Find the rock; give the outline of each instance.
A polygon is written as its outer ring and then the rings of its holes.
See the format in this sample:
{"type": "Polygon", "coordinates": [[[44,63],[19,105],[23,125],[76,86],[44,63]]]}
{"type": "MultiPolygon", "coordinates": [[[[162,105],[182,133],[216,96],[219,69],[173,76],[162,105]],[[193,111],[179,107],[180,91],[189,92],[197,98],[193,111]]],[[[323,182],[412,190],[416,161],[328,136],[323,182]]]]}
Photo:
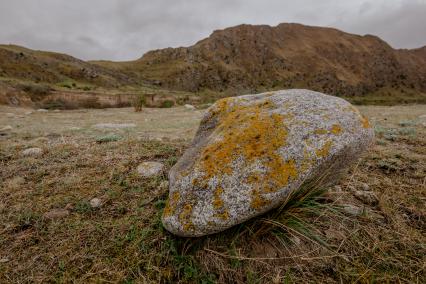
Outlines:
{"type": "Polygon", "coordinates": [[[159,162],[143,162],[137,167],[137,171],[141,176],[146,177],[151,177],[156,176],[162,173],[164,169],[164,164],[159,162]]]}
{"type": "Polygon", "coordinates": [[[43,152],[44,151],[40,148],[36,148],[35,146],[35,148],[31,148],[25,149],[26,150],[22,151],[22,155],[25,156],[40,156],[43,152]]]}
{"type": "Polygon", "coordinates": [[[48,112],[48,110],[46,109],[37,109],[37,112],[48,112]]]}
{"type": "Polygon", "coordinates": [[[322,180],[321,186],[330,186],[335,183],[347,167],[357,160],[362,152],[372,143],[374,132],[367,119],[360,114],[357,109],[343,99],[307,90],[289,90],[222,99],[209,108],[205,114],[192,144],[169,173],[169,197],[162,218],[165,228],[176,235],[185,236],[200,236],[221,231],[280,206],[291,192],[298,189],[305,182],[322,180]]]}
{"type": "Polygon", "coordinates": [[[193,105],[187,104],[185,104],[184,107],[189,110],[195,110],[196,109],[193,105]]]}
{"type": "Polygon", "coordinates": [[[374,192],[358,190],[354,192],[354,196],[361,201],[366,204],[371,205],[373,206],[378,204],[378,199],[374,192]]]}
{"type": "Polygon", "coordinates": [[[368,184],[366,183],[361,182],[360,185],[361,190],[366,191],[370,191],[370,188],[368,184]]]}
{"type": "Polygon", "coordinates": [[[8,125],[6,126],[5,126],[1,128],[0,129],[0,133],[9,132],[13,129],[13,127],[9,125],[8,125]]]}
{"type": "Polygon", "coordinates": [[[342,210],[346,213],[355,216],[361,215],[364,211],[364,209],[354,205],[349,204],[346,204],[342,205],[342,210]]]}
{"type": "Polygon", "coordinates": [[[5,263],[10,261],[10,259],[8,258],[0,258],[0,263],[5,263]]]}
{"type": "Polygon", "coordinates": [[[32,111],[28,111],[24,113],[26,114],[24,115],[30,115],[34,112],[32,111]]]}
{"type": "Polygon", "coordinates": [[[103,129],[120,129],[131,128],[136,127],[136,124],[132,123],[124,123],[120,124],[114,123],[100,123],[102,124],[97,124],[93,126],[94,128],[103,129]]]}
{"type": "Polygon", "coordinates": [[[90,200],[90,204],[92,208],[98,208],[102,206],[102,202],[101,199],[97,198],[94,198],[90,200]]]}
{"type": "Polygon", "coordinates": [[[66,217],[69,215],[69,211],[65,209],[53,209],[43,215],[44,218],[47,219],[52,219],[50,220],[57,219],[61,219],[66,217]]]}
{"type": "Polygon", "coordinates": [[[54,109],[56,110],[53,110],[53,112],[58,113],[62,111],[58,109],[54,109]]]}
{"type": "Polygon", "coordinates": [[[15,116],[15,114],[13,113],[6,113],[6,117],[10,118],[14,118],[15,116]]]}
{"type": "Polygon", "coordinates": [[[339,185],[335,185],[334,188],[334,192],[339,192],[337,193],[343,192],[342,187],[339,185]]]}

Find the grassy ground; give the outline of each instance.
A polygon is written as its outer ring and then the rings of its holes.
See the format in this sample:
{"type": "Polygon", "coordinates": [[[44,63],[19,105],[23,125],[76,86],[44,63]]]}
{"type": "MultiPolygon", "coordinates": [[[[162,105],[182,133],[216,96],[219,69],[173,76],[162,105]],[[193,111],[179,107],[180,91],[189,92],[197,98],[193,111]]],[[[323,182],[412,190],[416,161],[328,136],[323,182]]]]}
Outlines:
{"type": "MultiPolygon", "coordinates": [[[[141,114],[128,109],[86,110],[25,114],[28,110],[0,106],[0,128],[8,124],[14,128],[0,139],[0,283],[44,283],[48,282],[75,283],[279,283],[359,282],[426,283],[426,129],[425,124],[426,105],[387,107],[359,107],[375,123],[377,138],[374,147],[342,180],[339,187],[329,189],[326,194],[303,197],[310,202],[289,202],[284,211],[277,211],[213,236],[194,239],[178,238],[166,232],[161,225],[160,218],[167,196],[166,175],[147,179],[136,175],[136,166],[143,161],[163,161],[169,169],[179,158],[195,131],[202,111],[189,111],[182,108],[144,110],[141,114]],[[366,185],[378,196],[378,203],[365,204],[354,197],[354,192],[366,185]],[[136,127],[125,129],[97,129],[92,126],[99,123],[135,123],[136,127]],[[29,147],[40,147],[45,151],[41,157],[23,157],[20,151],[29,147]],[[55,209],[67,210],[68,214],[52,220],[45,215],[55,209]],[[362,210],[359,215],[352,215],[342,209],[351,205],[362,210]],[[94,209],[89,202],[94,197],[101,199],[102,206],[94,209]],[[103,136],[115,136],[112,142],[98,143],[103,136]]],[[[302,200],[300,196],[292,201],[302,200]]]]}

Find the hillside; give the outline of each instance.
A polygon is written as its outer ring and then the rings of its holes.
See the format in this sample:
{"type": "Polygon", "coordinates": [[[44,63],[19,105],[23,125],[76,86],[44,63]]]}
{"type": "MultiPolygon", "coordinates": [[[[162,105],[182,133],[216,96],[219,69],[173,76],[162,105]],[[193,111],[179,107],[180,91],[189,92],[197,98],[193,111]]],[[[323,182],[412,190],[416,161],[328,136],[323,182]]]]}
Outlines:
{"type": "Polygon", "coordinates": [[[7,78],[12,78],[20,80],[46,83],[53,84],[58,84],[69,81],[77,82],[112,88],[123,85],[136,84],[135,79],[127,76],[121,72],[116,72],[107,68],[89,63],[65,54],[42,51],[38,51],[14,45],[0,45],[0,77],[7,78]]]}
{"type": "Polygon", "coordinates": [[[204,94],[204,98],[208,97],[212,100],[217,97],[287,88],[306,88],[348,98],[355,103],[379,104],[396,103],[426,103],[426,47],[409,50],[396,50],[376,36],[368,35],[363,36],[346,33],[332,28],[314,27],[297,24],[281,24],[274,27],[263,25],[242,25],[213,32],[210,36],[189,47],[172,48],[150,51],[137,60],[125,62],[97,61],[83,61],[67,55],[51,52],[37,51],[13,45],[0,45],[0,79],[7,80],[29,81],[70,88],[70,82],[80,90],[89,85],[91,89],[99,87],[110,90],[132,87],[136,91],[140,87],[168,90],[177,90],[204,94]]]}
{"type": "Polygon", "coordinates": [[[305,26],[298,24],[281,24],[275,27],[243,25],[216,31],[209,37],[188,48],[170,48],[148,52],[139,60],[122,64],[121,70],[137,71],[150,82],[168,88],[195,91],[206,89],[218,91],[231,90],[237,92],[251,92],[274,88],[286,88],[301,87],[317,90],[336,95],[355,96],[370,94],[383,89],[388,89],[393,92],[426,92],[426,48],[411,50],[395,50],[380,38],[370,35],[362,36],[346,33],[335,29],[305,26]]]}

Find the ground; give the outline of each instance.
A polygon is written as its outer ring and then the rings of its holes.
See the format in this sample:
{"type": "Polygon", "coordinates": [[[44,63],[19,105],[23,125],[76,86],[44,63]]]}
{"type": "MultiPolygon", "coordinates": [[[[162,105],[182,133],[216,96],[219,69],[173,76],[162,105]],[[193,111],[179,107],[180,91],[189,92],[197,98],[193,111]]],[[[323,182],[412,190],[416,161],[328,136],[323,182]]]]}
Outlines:
{"type": "Polygon", "coordinates": [[[195,133],[203,110],[188,110],[182,107],[166,109],[145,109],[139,114],[129,108],[117,109],[37,112],[29,109],[0,106],[0,129],[10,125],[12,130],[2,130],[0,139],[0,283],[44,283],[48,282],[73,283],[103,282],[120,283],[253,283],[383,282],[426,283],[426,105],[388,107],[366,106],[359,107],[375,126],[377,139],[374,146],[342,180],[339,185],[328,190],[321,198],[316,214],[311,214],[298,204],[289,206],[289,210],[275,212],[215,235],[193,239],[175,237],[162,228],[160,217],[167,198],[166,174],[152,178],[143,178],[136,173],[137,165],[144,161],[162,161],[168,170],[176,162],[195,133]],[[22,150],[39,146],[43,151],[42,156],[23,156],[22,150]],[[377,200],[362,199],[357,192],[367,188],[377,200]],[[98,126],[105,123],[126,124],[132,127],[112,129],[98,126]],[[89,203],[94,198],[101,200],[101,207],[94,207],[89,203]],[[311,228],[310,234],[302,233],[311,228]]]}

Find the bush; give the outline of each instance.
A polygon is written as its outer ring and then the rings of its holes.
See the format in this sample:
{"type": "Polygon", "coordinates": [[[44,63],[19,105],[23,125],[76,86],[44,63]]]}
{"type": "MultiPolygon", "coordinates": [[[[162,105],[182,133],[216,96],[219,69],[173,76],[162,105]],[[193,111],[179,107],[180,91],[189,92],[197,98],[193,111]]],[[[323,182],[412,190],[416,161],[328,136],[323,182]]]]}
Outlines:
{"type": "Polygon", "coordinates": [[[174,102],[170,100],[166,100],[162,102],[160,106],[160,108],[170,108],[174,106],[174,102]]]}
{"type": "Polygon", "coordinates": [[[146,99],[144,94],[137,94],[139,95],[135,95],[135,97],[133,101],[133,106],[135,110],[135,112],[139,112],[142,111],[142,107],[146,105],[146,99]]]}
{"type": "Polygon", "coordinates": [[[36,101],[43,99],[45,96],[49,95],[52,90],[50,86],[42,84],[24,83],[26,84],[22,84],[18,85],[18,89],[22,90],[30,96],[31,100],[36,101]]]}

